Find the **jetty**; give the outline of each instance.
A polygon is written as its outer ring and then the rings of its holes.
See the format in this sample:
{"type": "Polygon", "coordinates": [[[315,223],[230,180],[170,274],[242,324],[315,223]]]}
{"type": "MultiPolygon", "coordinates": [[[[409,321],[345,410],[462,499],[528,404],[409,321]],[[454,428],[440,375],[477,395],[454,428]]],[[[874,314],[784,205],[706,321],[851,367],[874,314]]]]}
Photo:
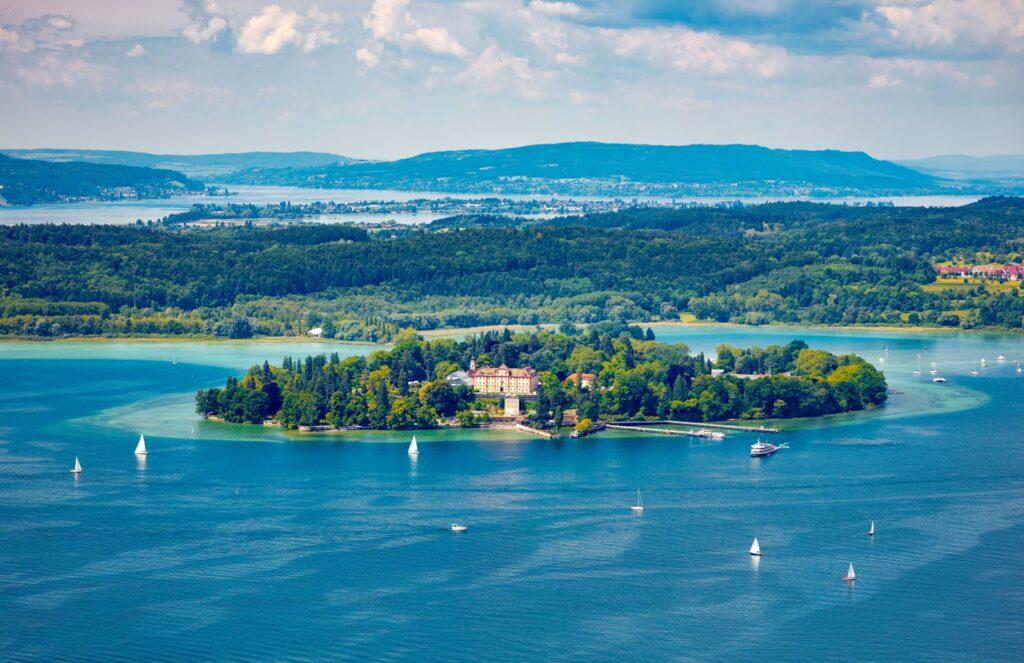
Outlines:
{"type": "MultiPolygon", "coordinates": [[[[718,429],[745,432],[776,434],[782,432],[778,428],[762,426],[749,426],[734,424],[680,421],[672,420],[642,420],[638,421],[620,421],[606,424],[609,428],[630,429],[638,430],[655,425],[666,425],[687,426],[710,429],[718,429]]],[[[644,432],[652,432],[668,434],[692,434],[692,432],[669,431],[665,429],[650,429],[644,432]]]]}
{"type": "Polygon", "coordinates": [[[655,428],[636,425],[628,425],[606,424],[606,427],[611,429],[626,430],[657,434],[686,436],[693,437],[713,439],[723,437],[719,432],[712,435],[710,431],[689,429],[685,430],[661,428],[655,428]]]}
{"type": "Polygon", "coordinates": [[[515,428],[517,430],[525,432],[548,439],[556,439],[561,437],[561,435],[555,432],[534,428],[521,423],[516,423],[515,428]]]}

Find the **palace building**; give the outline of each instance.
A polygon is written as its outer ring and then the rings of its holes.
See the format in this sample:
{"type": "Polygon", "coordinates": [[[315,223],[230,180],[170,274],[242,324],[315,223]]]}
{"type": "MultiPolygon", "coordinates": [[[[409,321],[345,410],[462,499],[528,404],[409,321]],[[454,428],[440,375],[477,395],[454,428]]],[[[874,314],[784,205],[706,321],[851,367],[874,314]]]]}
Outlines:
{"type": "Polygon", "coordinates": [[[476,368],[475,360],[472,360],[468,374],[471,380],[474,391],[478,393],[516,395],[536,395],[539,378],[538,373],[530,367],[518,368],[511,368],[503,364],[497,368],[489,367],[476,368]]]}

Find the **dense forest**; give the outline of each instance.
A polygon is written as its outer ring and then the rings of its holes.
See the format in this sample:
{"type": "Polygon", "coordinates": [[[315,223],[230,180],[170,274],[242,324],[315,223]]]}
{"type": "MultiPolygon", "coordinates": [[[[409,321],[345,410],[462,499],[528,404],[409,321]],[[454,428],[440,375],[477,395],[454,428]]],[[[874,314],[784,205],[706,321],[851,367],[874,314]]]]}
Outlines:
{"type": "Polygon", "coordinates": [[[42,337],[81,334],[199,334],[236,337],[301,334],[318,326],[331,338],[388,341],[401,327],[424,329],[492,324],[591,323],[602,321],[677,320],[682,316],[750,324],[783,323],[921,325],[1022,328],[1024,301],[1018,282],[937,283],[932,263],[950,260],[1020,262],[1024,247],[1024,199],[992,198],[959,208],[903,208],[784,203],[723,209],[627,210],[617,213],[498,225],[466,217],[432,227],[373,233],[355,226],[312,224],[201,229],[149,226],[32,225],[0,227],[0,333],[42,337]]]}
{"type": "Polygon", "coordinates": [[[472,358],[480,365],[530,366],[540,372],[536,399],[527,401],[527,420],[542,428],[563,422],[565,411],[574,410],[578,421],[653,417],[692,421],[805,417],[876,407],[886,400],[886,383],[882,373],[855,355],[836,356],[796,340],[784,346],[742,349],[719,346],[715,363],[690,352],[684,344],[659,344],[650,328],[644,333],[639,327],[602,323],[581,331],[568,324],[561,331],[524,333],[490,332],[462,341],[447,339],[424,341],[411,329],[400,332],[392,349],[341,360],[337,355],[285,358],[280,366],[255,366],[241,379],[229,378],[225,387],[199,391],[196,395],[196,412],[234,422],[259,423],[272,418],[287,427],[320,426],[389,429],[425,428],[440,425],[476,426],[497,412],[498,403],[477,397],[468,385],[450,383],[446,378],[455,371],[467,369],[472,358]],[[593,386],[567,378],[575,372],[595,375],[593,386]]]}
{"type": "Polygon", "coordinates": [[[205,185],[176,171],[129,166],[96,164],[81,162],[52,162],[33,159],[13,158],[0,154],[0,205],[25,205],[55,202],[64,202],[87,199],[160,198],[179,193],[203,191],[205,185]]]}

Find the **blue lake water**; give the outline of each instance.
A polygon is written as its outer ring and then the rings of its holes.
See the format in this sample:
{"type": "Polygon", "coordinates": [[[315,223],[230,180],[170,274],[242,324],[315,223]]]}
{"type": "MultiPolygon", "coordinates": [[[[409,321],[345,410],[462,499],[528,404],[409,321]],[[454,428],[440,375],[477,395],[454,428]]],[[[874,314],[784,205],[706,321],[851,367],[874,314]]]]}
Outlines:
{"type": "Polygon", "coordinates": [[[302,343],[0,343],[0,659],[158,660],[196,658],[411,660],[812,660],[1017,661],[1024,658],[1020,549],[1024,541],[1024,380],[1010,362],[1024,358],[1021,336],[685,328],[659,331],[659,338],[710,352],[719,342],[766,345],[799,337],[818,347],[855,352],[883,365],[895,394],[882,411],[783,424],[790,448],[768,459],[749,459],[747,434],[710,442],[627,433],[598,435],[580,442],[539,440],[501,431],[435,431],[419,434],[421,455],[415,464],[405,454],[408,434],[367,433],[315,436],[197,421],[190,395],[263,359],[324,349],[364,353],[368,347],[302,343]],[[142,465],[131,454],[139,431],[146,434],[150,454],[142,465]],[[932,360],[950,381],[934,385],[926,374],[932,360]],[[852,589],[839,580],[852,560],[859,578],[852,589]],[[637,488],[644,490],[645,514],[629,512],[637,488]],[[758,563],[746,553],[755,534],[765,554],[758,563]],[[976,378],[967,372],[984,355],[991,366],[976,378]],[[67,472],[77,454],[86,470],[78,480],[67,472]],[[462,535],[446,530],[453,520],[470,526],[462,535]],[[911,375],[920,351],[925,377],[911,375]],[[879,534],[866,536],[872,518],[879,534]]]}
{"type": "MultiPolygon", "coordinates": [[[[355,202],[374,200],[405,201],[416,199],[463,198],[480,198],[487,194],[457,194],[438,192],[348,189],[321,189],[278,186],[217,185],[226,187],[235,194],[229,197],[186,196],[164,199],[98,201],[11,207],[0,207],[0,225],[26,223],[115,224],[133,223],[137,220],[157,220],[170,214],[186,211],[195,203],[211,204],[238,203],[263,205],[287,202],[306,204],[318,201],[355,202]]],[[[934,195],[869,198],[854,197],[829,199],[814,198],[819,202],[853,203],[890,202],[898,206],[958,206],[977,201],[980,196],[934,195]]],[[[365,214],[326,216],[310,219],[325,222],[371,222],[391,221],[403,223],[425,223],[447,215],[426,213],[409,214],[365,214]]],[[[711,204],[733,201],[737,198],[677,197],[677,201],[711,204]]],[[[755,204],[772,201],[809,200],[801,197],[756,197],[743,199],[746,203],[755,204]]],[[[551,199],[557,196],[543,195],[500,195],[512,199],[551,199]]],[[[642,201],[667,201],[671,199],[660,197],[638,197],[642,201]]],[[[595,200],[608,198],[581,196],[576,200],[595,200]]]]}

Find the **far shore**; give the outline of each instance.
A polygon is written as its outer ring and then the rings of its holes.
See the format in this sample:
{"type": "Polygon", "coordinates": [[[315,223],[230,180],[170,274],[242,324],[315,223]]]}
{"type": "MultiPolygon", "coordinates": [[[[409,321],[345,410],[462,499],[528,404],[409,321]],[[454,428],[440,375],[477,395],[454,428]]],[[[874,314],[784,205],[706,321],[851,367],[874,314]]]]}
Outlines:
{"type": "MultiPolygon", "coordinates": [[[[680,320],[676,321],[634,321],[629,324],[656,329],[719,329],[781,331],[792,331],[797,334],[801,330],[844,332],[860,332],[894,334],[949,334],[953,333],[1019,335],[1024,329],[993,328],[985,327],[974,328],[883,325],[842,325],[774,323],[763,325],[748,325],[740,323],[680,320]]],[[[383,342],[333,339],[305,336],[260,336],[244,339],[234,339],[202,335],[88,336],[30,337],[11,335],[0,335],[0,342],[63,342],[86,343],[207,343],[230,344],[261,343],[300,343],[321,344],[327,348],[336,345],[388,346],[383,342]]],[[[508,329],[514,332],[539,329],[554,330],[560,328],[560,323],[486,325],[458,328],[443,328],[417,331],[424,339],[451,338],[508,329]]],[[[577,328],[585,329],[589,325],[585,323],[576,323],[577,328]]]]}

